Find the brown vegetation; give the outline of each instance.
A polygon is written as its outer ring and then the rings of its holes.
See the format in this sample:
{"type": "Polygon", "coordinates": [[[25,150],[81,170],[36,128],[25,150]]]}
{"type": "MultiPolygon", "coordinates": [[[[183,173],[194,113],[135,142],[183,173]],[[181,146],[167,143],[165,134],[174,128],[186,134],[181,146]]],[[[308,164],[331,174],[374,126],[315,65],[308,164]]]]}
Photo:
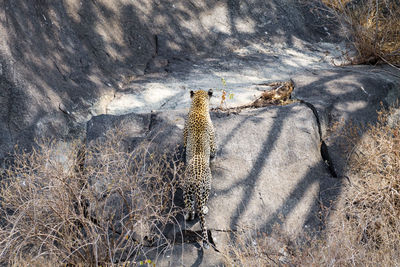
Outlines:
{"type": "Polygon", "coordinates": [[[286,81],[266,83],[257,84],[258,86],[262,86],[271,87],[268,89],[263,91],[263,93],[255,100],[252,103],[234,107],[228,108],[222,106],[222,103],[225,103],[225,95],[223,92],[221,104],[219,107],[213,108],[210,110],[215,111],[232,112],[237,113],[244,109],[251,108],[259,108],[274,105],[285,105],[297,102],[300,100],[292,99],[291,96],[294,89],[294,82],[291,80],[286,81]]]}
{"type": "Polygon", "coordinates": [[[330,9],[329,11],[339,18],[340,21],[344,21],[350,30],[348,35],[358,52],[358,58],[351,59],[353,64],[366,64],[364,63],[374,64],[378,62],[383,62],[400,66],[400,2],[396,0],[361,0],[357,1],[347,0],[322,0],[330,9]]]}
{"type": "Polygon", "coordinates": [[[30,153],[15,153],[14,164],[3,172],[0,200],[0,263],[11,265],[42,265],[79,264],[87,266],[108,264],[122,262],[126,260],[135,261],[138,255],[146,247],[169,246],[169,241],[163,235],[164,227],[174,219],[174,215],[179,211],[172,203],[181,171],[181,164],[164,155],[160,156],[150,152],[145,145],[131,152],[127,152],[123,145],[125,141],[122,129],[114,133],[110,133],[102,140],[88,145],[84,154],[81,146],[77,144],[59,154],[54,154],[57,149],[55,142],[41,144],[30,153]]]}

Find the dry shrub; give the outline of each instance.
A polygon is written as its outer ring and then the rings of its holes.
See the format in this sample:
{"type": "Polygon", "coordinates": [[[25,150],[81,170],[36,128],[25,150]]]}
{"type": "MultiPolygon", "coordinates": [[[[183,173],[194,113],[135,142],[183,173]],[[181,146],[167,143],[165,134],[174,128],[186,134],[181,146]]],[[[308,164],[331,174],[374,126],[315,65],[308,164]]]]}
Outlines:
{"type": "Polygon", "coordinates": [[[3,172],[0,200],[0,260],[3,264],[50,265],[69,264],[87,266],[110,265],[128,260],[133,261],[148,248],[155,248],[169,245],[167,238],[163,235],[165,226],[173,220],[178,210],[172,202],[181,171],[181,163],[165,155],[160,156],[156,153],[151,153],[146,145],[140,146],[132,152],[125,151],[123,131],[121,129],[115,133],[108,133],[106,137],[83,148],[77,144],[59,149],[56,142],[48,142],[40,144],[31,153],[15,153],[13,165],[3,172]]]}
{"type": "Polygon", "coordinates": [[[332,13],[347,25],[350,30],[349,34],[351,40],[358,52],[358,59],[352,61],[356,64],[373,63],[380,61],[400,65],[400,1],[396,0],[323,0],[321,1],[327,5],[332,13]]]}

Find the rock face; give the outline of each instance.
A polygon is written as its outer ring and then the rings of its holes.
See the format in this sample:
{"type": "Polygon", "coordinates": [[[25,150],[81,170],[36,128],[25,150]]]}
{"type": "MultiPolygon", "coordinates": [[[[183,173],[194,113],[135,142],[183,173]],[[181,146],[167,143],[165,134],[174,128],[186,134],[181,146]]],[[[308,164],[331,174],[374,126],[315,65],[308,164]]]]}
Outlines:
{"type": "MultiPolygon", "coordinates": [[[[321,156],[319,128],[315,115],[309,107],[303,104],[297,103],[286,106],[244,110],[238,114],[212,112],[212,118],[216,131],[216,137],[218,148],[216,157],[211,166],[213,175],[212,188],[208,205],[210,210],[207,216],[207,224],[213,237],[218,237],[220,232],[239,231],[247,229],[259,230],[269,232],[276,223],[282,225],[284,231],[293,238],[305,231],[316,230],[321,227],[318,215],[320,201],[326,203],[335,199],[340,188],[340,181],[332,177],[321,156]]],[[[134,140],[128,145],[133,150],[138,139],[149,140],[161,150],[170,150],[182,144],[182,132],[186,111],[168,111],[160,113],[94,117],[88,124],[88,140],[92,140],[124,120],[128,126],[130,140],[134,140]]],[[[184,261],[196,260],[194,244],[176,246],[172,252],[166,252],[164,256],[171,254],[179,260],[179,250],[184,248],[184,261]]],[[[197,222],[193,224],[181,221],[181,229],[193,231],[200,230],[197,222]]],[[[222,238],[215,238],[216,247],[220,249],[228,246],[222,238]]],[[[217,255],[215,259],[220,261],[222,256],[217,255]]],[[[205,251],[207,255],[214,252],[205,251]]],[[[159,262],[165,263],[166,258],[159,262]]]]}
{"type": "MultiPolygon", "coordinates": [[[[336,122],[351,120],[364,124],[374,121],[381,102],[386,105],[391,104],[392,95],[398,95],[399,89],[393,77],[382,72],[377,72],[366,77],[363,72],[348,68],[343,68],[332,71],[324,70],[314,74],[304,73],[293,78],[296,85],[293,98],[303,100],[284,106],[272,106],[255,109],[244,109],[238,112],[210,112],[216,130],[217,154],[211,165],[213,176],[212,189],[208,206],[210,210],[206,220],[217,249],[225,248],[228,244],[225,233],[250,229],[270,232],[275,225],[280,225],[283,232],[292,238],[297,238],[305,232],[314,233],[324,227],[321,223],[321,204],[330,205],[340,196],[342,184],[345,162],[338,139],[331,136],[330,126],[336,122]]],[[[87,135],[88,141],[101,137],[104,133],[118,127],[122,122],[128,128],[129,136],[127,146],[130,151],[142,141],[149,140],[161,151],[171,151],[178,147],[182,147],[182,133],[187,110],[166,110],[152,113],[133,113],[119,116],[105,115],[94,117],[88,122],[87,135]]],[[[223,264],[223,256],[213,250],[199,251],[196,242],[188,244],[176,244],[156,259],[161,266],[171,266],[176,263],[187,265],[198,264],[204,266],[223,264]]],[[[198,222],[186,223],[180,218],[178,230],[166,233],[171,239],[177,239],[183,228],[186,234],[200,230],[198,222]]],[[[182,199],[178,199],[177,203],[183,207],[182,199]]]]}
{"type": "Polygon", "coordinates": [[[306,106],[299,103],[287,106],[266,108],[244,111],[237,115],[223,116],[215,119],[215,126],[218,130],[218,141],[219,149],[213,166],[214,170],[213,197],[210,203],[210,228],[231,230],[251,228],[270,230],[275,222],[284,223],[284,230],[295,235],[305,227],[316,227],[315,212],[318,208],[315,201],[320,194],[321,189],[327,189],[333,186],[336,180],[332,179],[321,157],[320,148],[320,139],[317,122],[312,111],[306,106]]]}
{"type": "Polygon", "coordinates": [[[296,98],[302,99],[314,105],[319,115],[321,122],[321,129],[323,138],[330,149],[330,155],[334,163],[336,171],[339,177],[343,176],[346,163],[346,159],[343,154],[340,144],[343,140],[340,137],[340,132],[345,124],[350,121],[355,124],[367,125],[376,121],[378,111],[384,106],[389,106],[398,101],[400,94],[400,84],[398,79],[384,68],[378,68],[373,71],[369,68],[360,66],[358,67],[345,67],[328,70],[316,70],[312,75],[308,74],[301,74],[295,77],[294,80],[297,86],[293,95],[296,98]],[[337,122],[339,126],[333,129],[337,122]]]}
{"type": "Polygon", "coordinates": [[[174,66],[168,66],[170,62],[186,61],[185,70],[194,63],[186,60],[193,57],[216,55],[235,55],[243,45],[277,42],[281,44],[292,45],[298,40],[331,40],[323,27],[313,26],[318,18],[306,8],[286,0],[265,2],[260,0],[240,3],[236,1],[163,1],[155,0],[143,1],[111,0],[89,1],[68,0],[55,2],[46,0],[30,2],[17,1],[0,1],[0,105],[0,160],[17,144],[28,149],[36,137],[74,138],[83,136],[84,123],[94,115],[107,114],[107,106],[117,92],[123,92],[130,88],[129,84],[139,78],[145,73],[174,71],[174,66]]]}

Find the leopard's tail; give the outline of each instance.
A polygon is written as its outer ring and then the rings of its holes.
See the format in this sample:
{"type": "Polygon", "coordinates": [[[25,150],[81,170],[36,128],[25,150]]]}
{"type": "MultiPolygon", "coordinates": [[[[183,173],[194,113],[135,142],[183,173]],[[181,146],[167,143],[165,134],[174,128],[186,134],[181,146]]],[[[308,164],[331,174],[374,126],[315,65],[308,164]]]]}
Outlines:
{"type": "Polygon", "coordinates": [[[196,186],[195,194],[197,205],[197,213],[199,217],[203,240],[203,248],[209,248],[208,239],[208,235],[205,218],[205,215],[208,211],[207,204],[209,196],[210,188],[211,173],[209,165],[209,161],[203,157],[195,155],[188,163],[186,171],[188,176],[187,178],[191,179],[191,183],[196,186]]]}
{"type": "Polygon", "coordinates": [[[198,200],[197,211],[199,217],[202,234],[203,240],[203,247],[207,249],[209,247],[208,240],[208,233],[206,225],[205,214],[205,209],[206,205],[205,200],[201,192],[198,192],[196,196],[197,200],[198,200]]]}

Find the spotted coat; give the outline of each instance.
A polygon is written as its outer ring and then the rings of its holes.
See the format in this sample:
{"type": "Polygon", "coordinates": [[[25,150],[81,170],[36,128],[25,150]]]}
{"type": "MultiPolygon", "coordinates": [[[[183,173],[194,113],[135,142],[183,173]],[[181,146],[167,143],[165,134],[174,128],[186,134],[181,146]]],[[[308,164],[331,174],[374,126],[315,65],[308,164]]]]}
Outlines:
{"type": "Polygon", "coordinates": [[[211,187],[211,181],[210,158],[214,157],[216,152],[214,128],[209,113],[209,102],[212,95],[211,88],[208,92],[200,90],[196,92],[190,91],[192,101],[190,110],[185,123],[184,132],[184,144],[186,151],[186,168],[184,186],[185,219],[189,220],[193,220],[195,216],[195,204],[197,204],[197,213],[199,217],[202,231],[203,241],[204,247],[208,248],[208,238],[207,229],[205,225],[205,214],[209,213],[206,204],[208,200],[211,187]]]}

